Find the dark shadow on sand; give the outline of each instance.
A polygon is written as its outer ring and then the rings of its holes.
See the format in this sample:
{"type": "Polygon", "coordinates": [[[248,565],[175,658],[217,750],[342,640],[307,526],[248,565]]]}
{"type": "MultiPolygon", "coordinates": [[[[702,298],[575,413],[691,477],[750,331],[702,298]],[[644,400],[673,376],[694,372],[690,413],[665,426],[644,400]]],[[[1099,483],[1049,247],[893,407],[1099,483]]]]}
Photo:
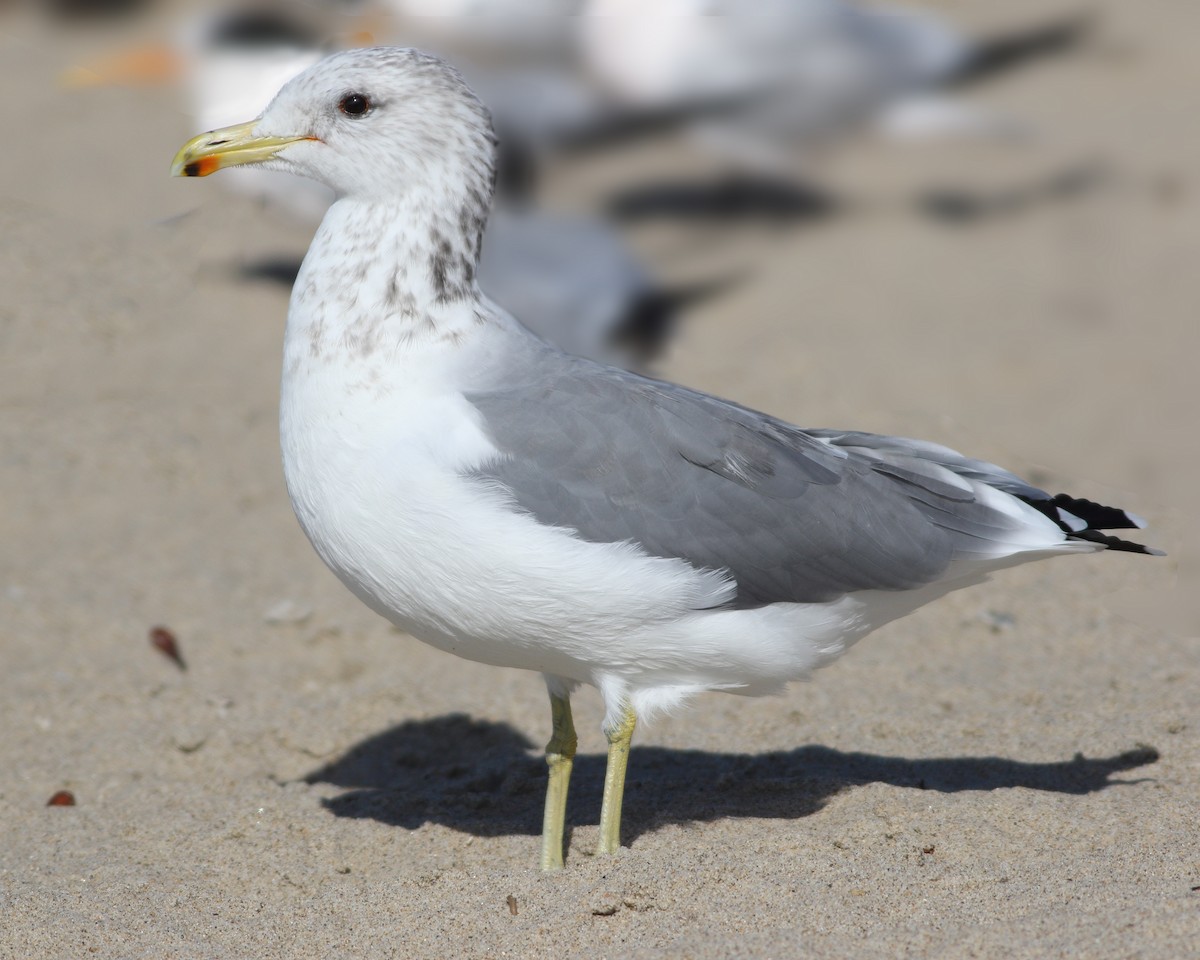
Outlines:
{"type": "Polygon", "coordinates": [[[823,221],[840,212],[842,205],[836,197],[820,188],[803,182],[772,177],[731,174],[712,179],[695,181],[673,179],[641,184],[624,190],[609,198],[606,204],[607,214],[618,223],[638,223],[650,221],[701,222],[727,225],[750,222],[783,225],[823,221]]]}
{"type": "MultiPolygon", "coordinates": [[[[951,792],[1019,787],[1068,794],[1086,794],[1128,781],[1113,776],[1157,761],[1158,750],[1143,745],[1113,757],[1090,759],[1078,754],[1070,760],[1035,764],[997,757],[908,758],[844,752],[816,745],[763,754],[722,753],[635,746],[631,756],[622,834],[627,842],[662,825],[735,817],[800,818],[819,811],[837,792],[876,781],[903,788],[951,792]]],[[[305,782],[343,786],[347,792],[323,802],[336,816],[373,819],[412,830],[430,821],[478,836],[538,834],[541,825],[545,764],[536,746],[511,726],[452,714],[428,720],[406,722],[356,745],[342,757],[306,775],[305,782]]],[[[580,754],[576,760],[568,812],[569,824],[597,824],[605,761],[602,754],[580,754]]]]}

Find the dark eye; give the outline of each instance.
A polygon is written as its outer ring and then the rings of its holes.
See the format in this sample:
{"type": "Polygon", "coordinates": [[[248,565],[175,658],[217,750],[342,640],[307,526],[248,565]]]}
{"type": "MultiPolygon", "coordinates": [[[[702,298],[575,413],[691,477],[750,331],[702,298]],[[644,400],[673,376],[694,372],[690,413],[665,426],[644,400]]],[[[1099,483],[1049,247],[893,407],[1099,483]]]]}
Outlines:
{"type": "Polygon", "coordinates": [[[367,96],[359,93],[352,93],[343,97],[338,105],[340,111],[347,116],[358,117],[365,115],[371,108],[371,103],[367,96]]]}

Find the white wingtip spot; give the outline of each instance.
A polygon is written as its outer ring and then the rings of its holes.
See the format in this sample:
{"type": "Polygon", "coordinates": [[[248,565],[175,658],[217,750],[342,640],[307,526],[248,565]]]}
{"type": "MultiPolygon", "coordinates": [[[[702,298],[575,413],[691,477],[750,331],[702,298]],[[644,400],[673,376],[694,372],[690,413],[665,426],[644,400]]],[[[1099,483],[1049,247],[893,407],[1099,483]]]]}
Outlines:
{"type": "Polygon", "coordinates": [[[1056,508],[1059,519],[1063,523],[1073,532],[1078,532],[1087,529],[1088,525],[1085,521],[1061,508],[1056,508]]]}
{"type": "Polygon", "coordinates": [[[1148,522],[1140,516],[1129,511],[1124,511],[1125,515],[1129,520],[1132,523],[1139,529],[1144,529],[1148,526],[1148,522]]]}

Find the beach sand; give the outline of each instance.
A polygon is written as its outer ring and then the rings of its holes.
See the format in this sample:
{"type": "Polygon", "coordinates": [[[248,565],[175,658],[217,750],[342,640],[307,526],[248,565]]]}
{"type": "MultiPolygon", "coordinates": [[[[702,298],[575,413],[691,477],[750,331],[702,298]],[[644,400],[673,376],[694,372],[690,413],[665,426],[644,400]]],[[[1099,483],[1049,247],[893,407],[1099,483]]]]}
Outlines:
{"type": "MultiPolygon", "coordinates": [[[[1044,485],[1137,510],[1166,559],[1106,553],[1027,566],[951,596],[867,638],[847,657],[776,699],[711,696],[637,731],[626,800],[624,850],[594,858],[604,751],[596,692],[576,695],[581,754],[571,792],[567,868],[547,876],[536,871],[549,711],[540,677],[463,662],[417,643],[368,612],[322,567],[292,518],[278,463],[276,392],[286,290],[238,277],[243,265],[302,253],[310,231],[206,182],[168,179],[169,159],[193,131],[175,90],[60,90],[57,71],[113,49],[124,33],[57,29],[12,9],[0,21],[0,125],[6,132],[0,195],[0,823],[0,958],[589,957],[1183,957],[1200,951],[1200,592],[1196,359],[1200,356],[1199,11],[1182,2],[1112,3],[1089,50],[979,90],[977,101],[1026,119],[1038,135],[1019,146],[859,147],[830,176],[855,202],[845,216],[792,229],[646,230],[639,237],[668,274],[760,264],[755,274],[689,318],[660,373],[796,422],[922,437],[1001,463],[1044,485]],[[1088,188],[957,226],[920,214],[910,198],[935,185],[1001,193],[1075,164],[1096,171],[1088,188]],[[148,630],[161,624],[177,636],[186,672],[150,647],[148,630]],[[46,806],[57,790],[72,791],[76,806],[46,806]]],[[[942,5],[963,24],[1013,22],[1047,12],[1032,0],[997,9],[981,2],[942,5]]],[[[624,172],[610,159],[553,173],[550,194],[624,172]]]]}

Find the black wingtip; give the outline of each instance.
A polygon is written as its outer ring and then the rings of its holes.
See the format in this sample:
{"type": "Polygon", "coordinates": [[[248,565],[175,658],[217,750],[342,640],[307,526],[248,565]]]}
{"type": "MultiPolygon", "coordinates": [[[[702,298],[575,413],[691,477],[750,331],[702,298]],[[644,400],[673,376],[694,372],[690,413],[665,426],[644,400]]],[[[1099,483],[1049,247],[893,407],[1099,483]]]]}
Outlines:
{"type": "Polygon", "coordinates": [[[1110,550],[1134,553],[1152,556],[1166,556],[1165,551],[1134,542],[1126,540],[1094,530],[1084,530],[1069,535],[1068,539],[1081,540],[1099,544],[1110,550]]]}
{"type": "Polygon", "coordinates": [[[952,85],[963,86],[984,80],[1037,60],[1070,52],[1078,48],[1093,30],[1095,18],[1091,12],[1084,11],[1045,24],[979,40],[968,58],[958,69],[950,80],[952,85]]]}
{"type": "Polygon", "coordinates": [[[742,281],[744,276],[728,276],[677,287],[653,289],[640,296],[630,307],[610,337],[614,343],[632,351],[643,364],[652,362],[662,353],[681,313],[690,307],[719,295],[742,281]]]}
{"type": "Polygon", "coordinates": [[[1061,492],[1050,500],[1051,504],[1084,522],[1088,528],[1099,530],[1126,529],[1143,529],[1146,524],[1140,517],[1118,508],[1108,506],[1083,498],[1075,498],[1061,492]]]}
{"type": "Polygon", "coordinates": [[[1124,529],[1143,529],[1147,524],[1141,517],[1119,508],[1107,506],[1084,498],[1077,498],[1063,493],[1047,498],[1021,497],[1025,502],[1056,523],[1069,539],[1092,542],[1111,550],[1155,556],[1166,556],[1164,551],[1104,533],[1101,531],[1124,529]]]}
{"type": "Polygon", "coordinates": [[[264,257],[242,265],[236,270],[240,279],[251,281],[263,281],[289,288],[293,286],[298,275],[301,263],[297,258],[282,255],[264,257]]]}

